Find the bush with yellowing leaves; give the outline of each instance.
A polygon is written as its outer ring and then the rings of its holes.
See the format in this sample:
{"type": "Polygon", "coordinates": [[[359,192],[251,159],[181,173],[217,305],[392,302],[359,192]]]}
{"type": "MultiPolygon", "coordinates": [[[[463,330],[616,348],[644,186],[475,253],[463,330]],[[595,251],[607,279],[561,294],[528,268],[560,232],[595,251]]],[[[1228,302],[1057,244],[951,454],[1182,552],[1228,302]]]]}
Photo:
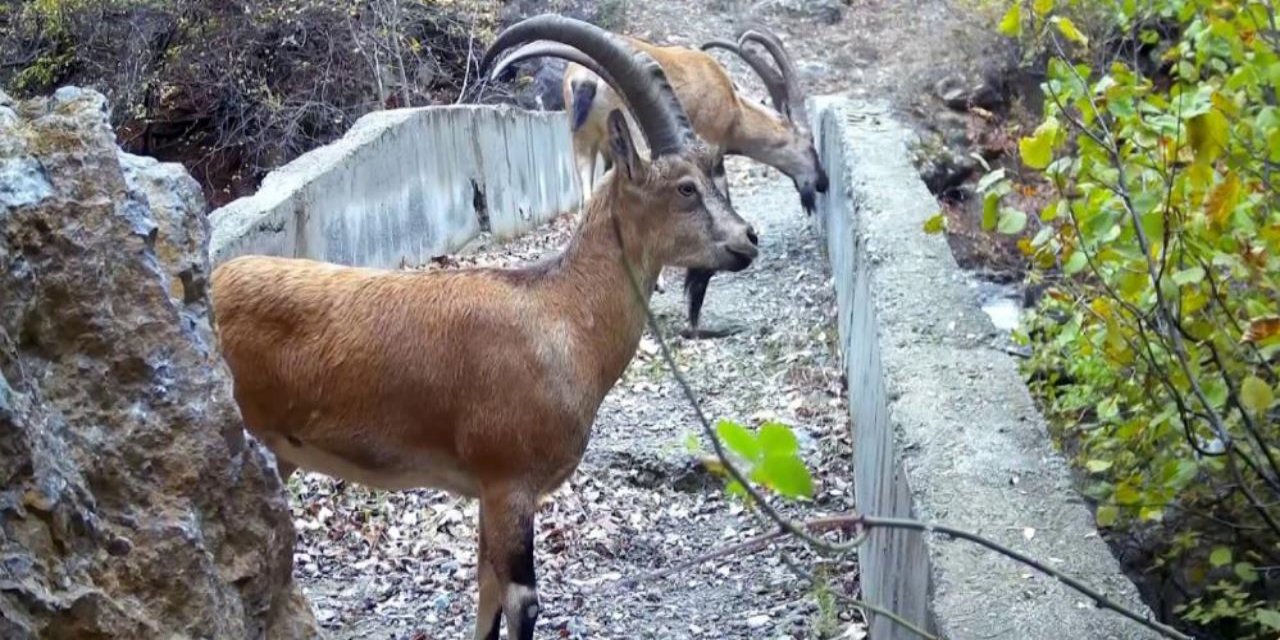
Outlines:
{"type": "Polygon", "coordinates": [[[1023,338],[1033,349],[1026,371],[1064,446],[1086,473],[1100,528],[1158,539],[1159,555],[1150,569],[1175,576],[1191,593],[1176,609],[1183,623],[1217,638],[1276,638],[1280,630],[1280,574],[1270,567],[1280,566],[1280,256],[1280,33],[1275,0],[1032,1],[1010,3],[997,28],[1048,55],[1043,122],[1019,143],[1021,163],[1054,188],[1055,197],[1041,212],[1020,212],[1003,202],[1016,180],[999,170],[980,182],[990,226],[1007,233],[1021,232],[1029,214],[1045,223],[1026,249],[1034,266],[1031,277],[1048,292],[1024,324],[1023,338]]]}

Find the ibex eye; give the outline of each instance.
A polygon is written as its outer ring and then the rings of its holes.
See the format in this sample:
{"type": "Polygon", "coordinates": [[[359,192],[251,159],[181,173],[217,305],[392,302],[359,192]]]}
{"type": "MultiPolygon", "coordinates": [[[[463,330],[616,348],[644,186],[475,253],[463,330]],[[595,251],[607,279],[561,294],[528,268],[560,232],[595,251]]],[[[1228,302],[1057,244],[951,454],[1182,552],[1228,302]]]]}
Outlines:
{"type": "Polygon", "coordinates": [[[685,197],[694,197],[697,193],[695,186],[689,183],[682,183],[678,185],[678,190],[681,195],[685,197]]]}

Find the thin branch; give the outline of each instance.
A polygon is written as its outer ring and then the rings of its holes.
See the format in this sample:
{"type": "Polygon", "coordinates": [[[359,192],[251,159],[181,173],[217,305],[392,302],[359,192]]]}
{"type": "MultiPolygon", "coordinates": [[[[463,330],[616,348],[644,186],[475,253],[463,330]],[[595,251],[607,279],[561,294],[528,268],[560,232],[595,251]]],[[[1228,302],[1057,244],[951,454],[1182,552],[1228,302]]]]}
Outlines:
{"type": "Polygon", "coordinates": [[[780,530],[803,541],[815,550],[831,553],[843,553],[859,546],[866,540],[866,534],[873,528],[901,529],[940,534],[975,543],[1018,561],[1052,577],[1089,598],[1099,607],[1111,610],[1167,637],[1177,640],[1192,640],[1192,638],[1168,626],[1134,612],[1074,578],[994,541],[975,534],[948,526],[903,519],[858,515],[863,526],[854,539],[842,544],[834,544],[809,534],[807,526],[790,521],[771,506],[730,459],[702,410],[701,404],[683,376],[672,355],[655,316],[648,304],[638,278],[626,255],[625,243],[617,215],[611,217],[612,227],[621,252],[621,261],[634,294],[640,302],[665,363],[682,389],[704,431],[710,439],[717,455],[727,471],[745,490],[763,514],[780,526],[780,530]]]}
{"type": "Polygon", "coordinates": [[[979,535],[944,525],[927,523],[906,519],[890,518],[862,515],[863,521],[868,529],[881,528],[914,530],[926,533],[935,533],[975,543],[1020,562],[1054,578],[1065,585],[1088,597],[1099,607],[1113,611],[1169,638],[1180,640],[1193,640],[1191,637],[1169,626],[1136,613],[1072,577],[1008,547],[979,535]]]}
{"type": "Polygon", "coordinates": [[[625,244],[617,217],[613,216],[611,220],[614,233],[622,253],[622,262],[628,276],[629,284],[644,310],[648,326],[653,333],[663,359],[693,410],[696,418],[711,443],[716,454],[731,477],[740,484],[756,505],[772,520],[788,533],[800,539],[821,552],[832,554],[841,554],[853,550],[864,542],[866,536],[860,535],[844,543],[833,543],[813,536],[801,525],[782,515],[767,500],[730,458],[714,429],[702,410],[701,404],[676,363],[654,313],[647,303],[643,290],[631,264],[626,258],[625,244]]]}
{"type": "MultiPolygon", "coordinates": [[[[734,555],[748,555],[766,548],[774,541],[789,534],[780,527],[775,530],[732,545],[709,551],[661,570],[633,578],[625,578],[598,589],[593,593],[600,593],[623,588],[631,588],[637,585],[661,580],[711,561],[734,555]]],[[[861,518],[855,514],[815,519],[804,523],[805,528],[820,532],[836,530],[853,529],[861,523],[861,518]]]]}

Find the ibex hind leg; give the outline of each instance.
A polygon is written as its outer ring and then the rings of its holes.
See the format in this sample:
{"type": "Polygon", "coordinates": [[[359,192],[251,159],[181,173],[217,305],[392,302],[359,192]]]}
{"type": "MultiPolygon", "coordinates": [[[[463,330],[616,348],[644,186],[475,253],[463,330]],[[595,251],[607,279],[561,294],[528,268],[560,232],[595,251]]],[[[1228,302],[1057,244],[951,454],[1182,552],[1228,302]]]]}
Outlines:
{"type": "Polygon", "coordinates": [[[506,618],[509,640],[532,640],[540,605],[537,596],[533,549],[534,521],[537,499],[500,487],[486,487],[482,490],[480,525],[480,604],[475,640],[498,640],[498,618],[506,618]]]}

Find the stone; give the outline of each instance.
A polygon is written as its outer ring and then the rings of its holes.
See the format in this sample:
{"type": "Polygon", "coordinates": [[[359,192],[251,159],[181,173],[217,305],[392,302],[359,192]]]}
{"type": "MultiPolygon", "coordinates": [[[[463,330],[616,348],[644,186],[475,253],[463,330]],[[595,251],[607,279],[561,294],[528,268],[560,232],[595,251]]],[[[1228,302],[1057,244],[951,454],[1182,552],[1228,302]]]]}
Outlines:
{"type": "Polygon", "coordinates": [[[972,108],[976,107],[990,111],[995,111],[1006,105],[1006,98],[992,83],[985,80],[980,80],[976,82],[969,82],[959,75],[953,75],[942,78],[934,86],[934,93],[948,108],[958,111],[966,111],[972,108]]]}
{"type": "Polygon", "coordinates": [[[206,293],[209,231],[200,187],[181,167],[123,153],[116,145],[102,94],[66,86],[49,98],[16,103],[0,95],[0,148],[0,290],[0,636],[7,640],[97,638],[299,639],[321,637],[309,607],[292,578],[293,525],[281,483],[265,450],[245,434],[231,395],[228,374],[216,351],[206,293]]]}

